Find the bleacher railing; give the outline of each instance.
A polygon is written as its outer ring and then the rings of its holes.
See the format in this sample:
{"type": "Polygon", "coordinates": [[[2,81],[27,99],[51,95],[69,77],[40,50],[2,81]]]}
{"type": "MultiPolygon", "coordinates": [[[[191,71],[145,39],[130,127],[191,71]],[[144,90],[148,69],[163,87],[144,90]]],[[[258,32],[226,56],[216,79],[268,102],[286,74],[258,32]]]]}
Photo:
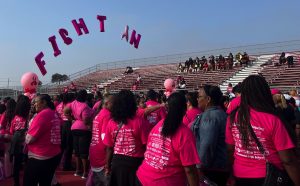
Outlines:
{"type": "Polygon", "coordinates": [[[218,55],[222,54],[223,56],[227,56],[230,52],[234,55],[239,52],[247,52],[249,55],[254,56],[265,54],[280,53],[284,51],[299,51],[300,47],[300,40],[294,40],[290,41],[286,41],[273,43],[269,43],[249,45],[232,47],[216,49],[187,53],[178,54],[162,56],[146,58],[135,59],[116,61],[105,63],[101,63],[70,75],[69,74],[70,81],[81,77],[93,72],[96,72],[100,70],[106,70],[113,69],[126,68],[126,66],[137,67],[152,65],[164,64],[184,62],[190,57],[194,58],[198,56],[199,58],[203,56],[218,55]]]}
{"type": "MultiPolygon", "coordinates": [[[[292,52],[295,51],[300,51],[300,40],[292,40],[286,41],[279,42],[258,44],[237,46],[233,47],[214,49],[196,52],[185,53],[145,58],[135,59],[116,61],[98,64],[88,68],[75,73],[69,75],[69,81],[64,83],[69,83],[69,82],[94,72],[111,70],[112,69],[124,69],[128,66],[135,67],[140,67],[144,66],[164,64],[179,63],[179,62],[184,63],[187,59],[191,57],[193,58],[197,57],[201,58],[203,56],[209,57],[211,55],[220,55],[227,56],[230,52],[234,55],[239,52],[247,52],[251,56],[255,56],[279,53],[286,51],[292,52]]],[[[51,83],[47,83],[40,87],[39,91],[43,93],[47,93],[47,91],[58,85],[51,83]]],[[[13,86],[5,87],[0,87],[0,89],[5,88],[22,91],[22,86],[13,86]]]]}

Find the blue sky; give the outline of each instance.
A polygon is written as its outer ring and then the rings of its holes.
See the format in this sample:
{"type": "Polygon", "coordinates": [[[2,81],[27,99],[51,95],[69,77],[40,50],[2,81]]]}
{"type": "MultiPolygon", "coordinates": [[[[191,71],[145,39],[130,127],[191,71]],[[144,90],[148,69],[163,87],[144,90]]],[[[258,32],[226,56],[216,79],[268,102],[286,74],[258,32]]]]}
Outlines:
{"type": "Polygon", "coordinates": [[[8,77],[12,84],[20,85],[19,81],[23,73],[30,71],[37,73],[41,80],[45,83],[49,81],[53,73],[71,74],[97,64],[106,62],[136,58],[151,57],[172,54],[190,52],[234,46],[282,41],[300,39],[300,14],[299,10],[300,0],[253,0],[249,1],[239,0],[192,0],[150,0],[109,1],[93,0],[89,1],[69,0],[0,0],[0,51],[1,55],[0,62],[0,86],[6,86],[8,77]],[[120,38],[126,24],[129,25],[130,31],[134,28],[142,37],[139,48],[137,50],[120,38]],[[77,36],[70,20],[83,18],[90,32],[88,35],[77,36]],[[44,51],[47,73],[43,78],[33,59],[40,51],[44,51]],[[63,43],[58,33],[59,28],[64,28],[68,30],[70,36],[74,42],[68,46],[63,43]],[[48,37],[55,35],[62,54],[55,58],[48,37]],[[107,16],[104,33],[99,32],[99,23],[96,18],[97,14],[107,16]]]}

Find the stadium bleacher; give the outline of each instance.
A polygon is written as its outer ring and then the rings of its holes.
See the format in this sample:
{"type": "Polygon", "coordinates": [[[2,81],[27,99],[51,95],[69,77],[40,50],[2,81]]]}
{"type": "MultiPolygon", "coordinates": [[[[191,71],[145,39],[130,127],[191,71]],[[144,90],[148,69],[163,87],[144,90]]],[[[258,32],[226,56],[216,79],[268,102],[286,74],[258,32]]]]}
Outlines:
{"type": "MultiPolygon", "coordinates": [[[[94,71],[85,75],[72,79],[69,83],[72,81],[78,89],[86,89],[91,90],[95,84],[101,91],[105,88],[113,92],[123,89],[131,89],[139,74],[142,78],[142,81],[137,87],[136,91],[145,91],[151,88],[158,90],[164,90],[163,84],[165,79],[170,78],[176,80],[179,75],[185,79],[186,83],[186,90],[194,90],[205,84],[221,85],[223,82],[232,77],[238,72],[244,68],[242,67],[235,67],[231,70],[213,71],[206,72],[200,71],[192,73],[182,72],[177,72],[178,62],[171,62],[167,64],[160,64],[133,66],[134,72],[129,74],[124,74],[125,68],[121,67],[113,69],[101,70],[94,71]]],[[[297,52],[286,52],[286,54],[294,56],[294,66],[288,69],[287,65],[276,66],[273,64],[277,62],[281,53],[275,53],[271,59],[272,63],[264,65],[259,73],[261,73],[267,80],[271,87],[278,87],[284,90],[288,90],[292,87],[297,89],[299,87],[300,67],[300,52],[296,51],[297,52]]],[[[64,87],[69,85],[67,84],[54,86],[46,91],[50,92],[62,92],[64,87]]],[[[249,56],[253,59],[259,57],[259,55],[249,56]]]]}

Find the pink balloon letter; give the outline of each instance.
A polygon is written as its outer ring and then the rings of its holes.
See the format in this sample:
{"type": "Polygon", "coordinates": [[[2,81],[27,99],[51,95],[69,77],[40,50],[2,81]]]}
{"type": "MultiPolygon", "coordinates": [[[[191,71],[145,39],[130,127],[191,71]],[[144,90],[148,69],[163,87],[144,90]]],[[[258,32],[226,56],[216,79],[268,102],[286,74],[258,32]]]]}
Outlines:
{"type": "Polygon", "coordinates": [[[48,39],[51,44],[54,51],[54,56],[56,57],[61,54],[61,52],[58,47],[56,40],[56,37],[54,36],[50,36],[52,37],[48,37],[50,38],[48,39]]]}
{"type": "Polygon", "coordinates": [[[125,27],[124,33],[122,35],[122,40],[125,36],[127,42],[128,42],[129,34],[128,33],[129,27],[127,24],[125,27]]]}
{"type": "Polygon", "coordinates": [[[97,18],[100,22],[100,32],[105,32],[104,25],[104,20],[106,20],[106,16],[103,16],[97,15],[97,18]]]}
{"type": "Polygon", "coordinates": [[[139,33],[136,39],[136,32],[134,29],[131,35],[130,42],[131,45],[135,44],[134,45],[134,47],[137,49],[138,48],[141,37],[141,36],[139,33]]]}
{"type": "Polygon", "coordinates": [[[66,37],[68,36],[68,31],[66,29],[62,28],[60,30],[59,28],[59,33],[61,37],[66,45],[70,45],[72,43],[72,39],[70,37],[66,37]]]}
{"type": "Polygon", "coordinates": [[[35,58],[36,63],[42,74],[44,76],[47,72],[44,66],[46,65],[44,64],[46,64],[44,60],[41,59],[45,56],[44,55],[43,52],[40,52],[35,58]]]}
{"type": "Polygon", "coordinates": [[[72,23],[78,35],[78,36],[82,35],[82,33],[81,29],[84,29],[82,30],[86,33],[84,34],[88,34],[89,32],[87,26],[86,26],[84,21],[81,17],[79,20],[79,22],[78,24],[76,20],[72,20],[72,23]]]}

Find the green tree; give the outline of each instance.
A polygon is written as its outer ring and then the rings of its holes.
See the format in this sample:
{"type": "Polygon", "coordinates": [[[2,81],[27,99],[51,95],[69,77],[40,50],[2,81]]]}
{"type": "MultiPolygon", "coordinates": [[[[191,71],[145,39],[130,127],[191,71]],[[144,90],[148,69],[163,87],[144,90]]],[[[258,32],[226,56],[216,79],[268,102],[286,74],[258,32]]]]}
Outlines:
{"type": "Polygon", "coordinates": [[[60,80],[62,75],[58,73],[56,73],[52,75],[51,83],[52,81],[52,83],[56,83],[60,84],[60,80]]]}
{"type": "Polygon", "coordinates": [[[61,81],[68,81],[69,79],[69,77],[65,74],[61,76],[61,81]]]}
{"type": "Polygon", "coordinates": [[[51,81],[52,83],[56,83],[60,84],[62,82],[69,80],[69,78],[65,73],[64,75],[57,73],[53,74],[52,77],[51,81]]]}

